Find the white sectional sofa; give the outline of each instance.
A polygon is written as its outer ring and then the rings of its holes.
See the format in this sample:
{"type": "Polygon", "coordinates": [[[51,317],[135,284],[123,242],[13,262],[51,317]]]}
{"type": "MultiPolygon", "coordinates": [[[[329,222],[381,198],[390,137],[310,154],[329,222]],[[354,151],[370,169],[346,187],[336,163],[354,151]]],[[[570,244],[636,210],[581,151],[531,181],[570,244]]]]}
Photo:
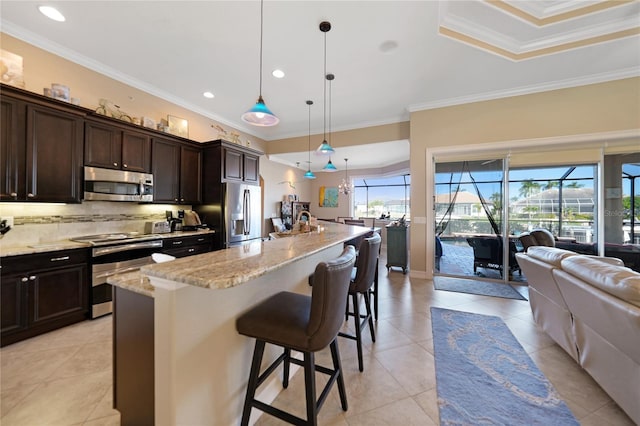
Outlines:
{"type": "Polygon", "coordinates": [[[634,422],[640,424],[640,273],[625,267],[618,259],[590,256],[552,247],[532,246],[524,253],[517,253],[517,260],[529,283],[530,304],[536,323],[588,372],[634,422]]]}

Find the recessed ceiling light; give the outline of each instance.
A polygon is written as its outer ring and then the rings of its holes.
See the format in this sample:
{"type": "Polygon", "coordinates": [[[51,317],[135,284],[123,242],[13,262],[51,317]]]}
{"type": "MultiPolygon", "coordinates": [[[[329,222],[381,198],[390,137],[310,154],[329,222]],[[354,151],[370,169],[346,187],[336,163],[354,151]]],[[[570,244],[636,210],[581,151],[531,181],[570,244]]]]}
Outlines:
{"type": "Polygon", "coordinates": [[[39,6],[39,11],[46,16],[51,19],[59,22],[63,22],[67,19],[58,10],[53,7],[49,6],[39,6]]]}
{"type": "Polygon", "coordinates": [[[215,96],[214,94],[208,91],[203,93],[203,96],[210,99],[214,98],[215,96]]]}
{"type": "Polygon", "coordinates": [[[272,72],[272,74],[273,76],[280,79],[281,77],[282,79],[285,75],[284,71],[280,70],[281,69],[277,69],[272,72]]]}

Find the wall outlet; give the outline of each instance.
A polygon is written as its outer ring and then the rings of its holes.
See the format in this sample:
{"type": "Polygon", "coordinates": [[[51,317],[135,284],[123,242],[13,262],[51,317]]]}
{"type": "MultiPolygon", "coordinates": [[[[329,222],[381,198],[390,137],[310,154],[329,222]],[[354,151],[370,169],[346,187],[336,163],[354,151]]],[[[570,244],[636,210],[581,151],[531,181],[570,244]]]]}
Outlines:
{"type": "Polygon", "coordinates": [[[9,226],[13,227],[14,225],[14,217],[10,216],[2,216],[1,218],[0,216],[0,221],[5,220],[6,220],[6,222],[5,226],[9,226]]]}

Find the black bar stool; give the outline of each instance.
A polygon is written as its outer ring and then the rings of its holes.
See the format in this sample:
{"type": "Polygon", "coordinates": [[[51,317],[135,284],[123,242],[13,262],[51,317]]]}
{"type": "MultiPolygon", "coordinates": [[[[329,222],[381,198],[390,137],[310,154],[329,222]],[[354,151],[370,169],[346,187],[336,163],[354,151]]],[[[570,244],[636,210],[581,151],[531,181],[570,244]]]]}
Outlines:
{"type": "Polygon", "coordinates": [[[357,346],[359,369],[362,373],[363,369],[362,340],[362,330],[368,322],[372,340],[375,343],[375,333],[373,327],[373,323],[371,307],[371,288],[374,283],[377,269],[381,240],[381,236],[373,232],[373,236],[365,238],[360,245],[357,259],[355,276],[351,281],[349,288],[349,294],[352,300],[353,311],[346,311],[347,316],[353,316],[355,326],[356,334],[352,335],[340,332],[339,336],[356,340],[357,346]],[[360,314],[359,295],[363,295],[365,303],[366,314],[360,314]]]}
{"type": "Polygon", "coordinates": [[[236,328],[239,333],[256,339],[254,352],[243,411],[241,425],[248,425],[252,408],[256,408],[292,424],[301,425],[316,425],[318,412],[326,399],[333,384],[337,381],[342,407],[345,412],[348,407],[341,364],[336,337],[343,322],[351,273],[355,260],[355,248],[347,246],[341,256],[328,262],[322,262],[317,265],[313,277],[312,295],[308,296],[289,292],[280,292],[260,303],[239,317],[236,322],[236,328]],[[307,421],[255,399],[256,390],[277,367],[283,362],[283,387],[287,389],[290,363],[304,366],[307,421]],[[266,342],[285,348],[283,353],[260,375],[260,368],[266,342]],[[334,370],[315,364],[314,353],[323,349],[330,345],[334,370]],[[315,371],[330,375],[330,377],[319,398],[316,399],[315,371]],[[303,352],[303,361],[291,357],[291,350],[303,352]]]}

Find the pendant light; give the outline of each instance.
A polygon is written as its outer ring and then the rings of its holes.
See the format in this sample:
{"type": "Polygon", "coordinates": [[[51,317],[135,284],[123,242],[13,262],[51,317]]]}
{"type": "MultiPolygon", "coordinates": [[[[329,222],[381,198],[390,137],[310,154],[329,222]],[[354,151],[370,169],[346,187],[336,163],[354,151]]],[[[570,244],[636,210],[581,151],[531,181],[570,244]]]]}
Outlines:
{"type": "Polygon", "coordinates": [[[314,102],[311,100],[307,100],[306,103],[308,105],[309,117],[309,121],[308,144],[308,169],[306,173],[304,174],[304,178],[309,179],[315,179],[316,177],[310,169],[310,165],[311,163],[310,159],[311,145],[311,106],[314,102]]]}
{"type": "MultiPolygon", "coordinates": [[[[329,142],[331,139],[331,106],[332,102],[331,101],[332,98],[331,93],[332,93],[331,88],[331,83],[335,78],[334,74],[327,74],[325,79],[329,80],[329,142]]],[[[337,169],[332,162],[330,156],[328,163],[324,166],[323,171],[328,172],[336,172],[337,169]]]]}
{"type": "Polygon", "coordinates": [[[259,70],[260,68],[259,83],[259,97],[255,105],[240,117],[243,121],[252,125],[265,127],[277,125],[279,123],[279,119],[269,110],[264,101],[262,95],[262,73],[263,51],[263,4],[264,0],[261,0],[260,23],[260,63],[259,70]]]}
{"type": "Polygon", "coordinates": [[[353,188],[352,184],[349,182],[348,177],[348,170],[347,163],[348,159],[346,157],[345,160],[345,177],[339,185],[338,188],[339,193],[341,193],[347,195],[352,192],[353,188]]]}
{"type": "Polygon", "coordinates": [[[324,72],[323,76],[324,94],[324,124],[323,141],[321,145],[317,148],[316,153],[322,155],[330,155],[334,153],[334,149],[327,143],[326,136],[326,83],[325,79],[327,75],[326,68],[326,36],[327,32],[331,30],[331,24],[326,21],[322,21],[319,26],[320,31],[324,33],[324,72]]]}

